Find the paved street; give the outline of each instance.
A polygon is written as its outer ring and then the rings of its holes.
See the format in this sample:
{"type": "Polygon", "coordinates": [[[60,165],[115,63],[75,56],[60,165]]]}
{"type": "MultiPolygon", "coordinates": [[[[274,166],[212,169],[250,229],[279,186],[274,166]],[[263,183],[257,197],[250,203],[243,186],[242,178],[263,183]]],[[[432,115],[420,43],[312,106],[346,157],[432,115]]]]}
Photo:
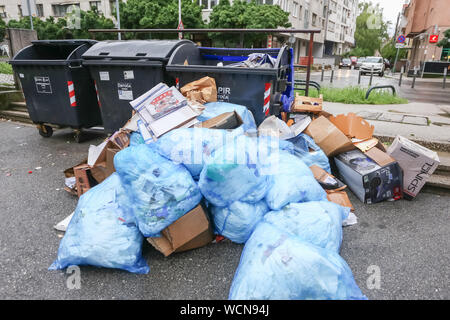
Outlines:
{"type": "MultiPolygon", "coordinates": [[[[86,267],[81,267],[81,290],[70,290],[65,286],[68,275],[61,271],[47,271],[48,266],[55,260],[61,235],[52,226],[71,213],[78,200],[63,190],[64,179],[63,170],[86,158],[89,144],[98,144],[104,136],[98,135],[92,140],[79,144],[75,143],[68,129],[56,131],[53,137],[48,139],[41,138],[34,127],[12,122],[0,121],[0,268],[2,272],[0,279],[0,299],[226,299],[229,289],[243,246],[226,241],[165,258],[148,244],[144,243],[144,255],[152,271],[147,275],[136,275],[124,271],[86,267]]],[[[351,195],[359,220],[357,225],[344,228],[344,238],[341,254],[350,266],[361,289],[371,299],[449,299],[450,266],[450,224],[449,197],[422,193],[413,201],[386,202],[373,205],[364,205],[351,195]],[[379,266],[382,283],[380,289],[368,289],[366,282],[370,275],[366,272],[370,266],[379,266]]]]}
{"type": "MultiPolygon", "coordinates": [[[[401,88],[398,85],[398,79],[391,76],[388,71],[385,77],[382,78],[377,75],[373,75],[372,84],[373,86],[380,85],[394,85],[399,96],[406,98],[411,102],[417,102],[439,104],[450,104],[450,87],[449,80],[448,78],[446,89],[442,89],[442,80],[432,79],[416,79],[415,88],[411,88],[412,78],[403,77],[401,88]]],[[[323,83],[321,80],[321,72],[316,72],[312,73],[311,80],[317,81],[323,86],[329,86],[342,88],[349,86],[358,86],[358,70],[342,69],[335,70],[333,79],[333,83],[330,83],[331,71],[325,71],[323,83]]],[[[370,76],[366,75],[361,77],[361,86],[366,88],[369,86],[370,76]]],[[[305,73],[295,75],[299,79],[303,79],[307,78],[305,73]]]]}

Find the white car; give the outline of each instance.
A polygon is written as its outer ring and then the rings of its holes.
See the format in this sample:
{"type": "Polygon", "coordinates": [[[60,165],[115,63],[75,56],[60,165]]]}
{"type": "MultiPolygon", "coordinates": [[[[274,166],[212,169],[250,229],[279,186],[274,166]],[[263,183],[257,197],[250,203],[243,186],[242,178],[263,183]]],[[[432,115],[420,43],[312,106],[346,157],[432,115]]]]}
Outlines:
{"type": "Polygon", "coordinates": [[[373,73],[377,73],[380,77],[384,77],[385,66],[384,61],[382,57],[367,57],[362,64],[360,68],[361,73],[364,75],[368,73],[369,75],[372,71],[372,67],[373,69],[373,73]]]}

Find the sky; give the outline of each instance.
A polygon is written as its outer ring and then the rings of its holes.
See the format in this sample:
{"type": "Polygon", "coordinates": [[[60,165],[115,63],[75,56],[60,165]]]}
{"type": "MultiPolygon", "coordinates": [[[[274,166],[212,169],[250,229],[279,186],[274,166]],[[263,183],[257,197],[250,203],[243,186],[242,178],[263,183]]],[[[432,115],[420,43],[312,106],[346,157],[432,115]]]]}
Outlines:
{"type": "MultiPolygon", "coordinates": [[[[405,0],[368,0],[370,1],[374,4],[375,4],[379,3],[381,8],[383,8],[383,20],[392,22],[389,30],[390,36],[391,34],[392,36],[395,31],[395,27],[397,20],[398,13],[401,11],[402,7],[405,2],[405,0]]],[[[362,0],[359,1],[362,2],[362,0]]]]}

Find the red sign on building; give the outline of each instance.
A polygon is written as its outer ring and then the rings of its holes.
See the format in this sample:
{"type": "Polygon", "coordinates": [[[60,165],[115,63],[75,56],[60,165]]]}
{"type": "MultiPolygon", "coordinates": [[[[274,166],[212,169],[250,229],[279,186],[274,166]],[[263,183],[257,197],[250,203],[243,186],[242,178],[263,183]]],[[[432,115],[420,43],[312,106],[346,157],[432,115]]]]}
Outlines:
{"type": "Polygon", "coordinates": [[[429,42],[430,43],[437,43],[438,41],[439,35],[430,35],[429,42]]]}

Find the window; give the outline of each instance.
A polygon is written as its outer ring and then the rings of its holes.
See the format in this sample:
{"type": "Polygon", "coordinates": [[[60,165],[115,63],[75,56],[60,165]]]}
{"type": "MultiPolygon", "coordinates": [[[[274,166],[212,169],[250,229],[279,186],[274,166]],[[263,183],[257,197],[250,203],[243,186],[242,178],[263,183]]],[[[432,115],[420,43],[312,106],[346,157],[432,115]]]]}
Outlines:
{"type": "Polygon", "coordinates": [[[310,15],[309,10],[305,9],[304,22],[304,27],[306,30],[309,26],[309,17],[310,15]]]}
{"type": "Polygon", "coordinates": [[[335,23],[331,21],[329,21],[328,26],[328,31],[333,32],[334,32],[335,28],[335,23]]]}
{"type": "Polygon", "coordinates": [[[80,5],[78,4],[68,4],[64,5],[52,5],[54,17],[63,17],[68,13],[72,11],[74,7],[75,7],[79,9],[80,5]]]}
{"type": "Polygon", "coordinates": [[[0,17],[5,18],[7,17],[6,10],[5,12],[5,7],[6,6],[2,5],[0,7],[0,17]]]}
{"type": "Polygon", "coordinates": [[[302,11],[303,8],[300,4],[299,9],[299,15],[298,16],[300,21],[302,18],[302,13],[303,9],[302,11]]]}
{"type": "Polygon", "coordinates": [[[44,15],[43,4],[36,4],[36,13],[38,17],[44,17],[44,15]]]}
{"type": "Polygon", "coordinates": [[[337,2],[336,4],[336,2],[332,0],[330,3],[330,8],[332,11],[336,11],[337,2]]]}
{"type": "Polygon", "coordinates": [[[297,2],[293,2],[293,4],[292,13],[293,17],[297,17],[298,9],[298,4],[297,2]]]}
{"type": "Polygon", "coordinates": [[[317,19],[317,15],[313,13],[312,16],[312,26],[316,26],[317,19]]]}
{"type": "Polygon", "coordinates": [[[90,9],[94,11],[97,11],[98,13],[102,13],[101,1],[91,1],[89,2],[90,6],[90,9]]]}
{"type": "MultiPolygon", "coordinates": [[[[214,6],[216,6],[218,4],[218,0],[199,0],[199,5],[203,8],[201,9],[208,10],[212,10],[214,6]]],[[[263,1],[261,0],[262,1],[258,1],[258,3],[263,1]]]]}

